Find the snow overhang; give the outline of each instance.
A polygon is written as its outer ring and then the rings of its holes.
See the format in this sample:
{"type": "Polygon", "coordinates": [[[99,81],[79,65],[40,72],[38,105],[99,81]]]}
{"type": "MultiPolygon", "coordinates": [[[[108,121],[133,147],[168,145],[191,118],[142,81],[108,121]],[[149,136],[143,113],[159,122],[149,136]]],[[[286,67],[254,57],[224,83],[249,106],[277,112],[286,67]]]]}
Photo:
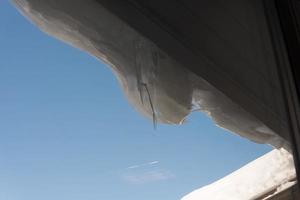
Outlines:
{"type": "MultiPolygon", "coordinates": [[[[276,71],[268,36],[258,34],[266,31],[266,23],[261,12],[261,1],[246,2],[239,4],[238,10],[233,10],[232,15],[228,15],[227,10],[217,1],[212,1],[211,5],[206,5],[212,12],[202,12],[211,17],[199,16],[194,19],[200,22],[207,19],[211,20],[197,26],[198,37],[203,43],[200,55],[195,57],[192,52],[186,53],[182,57],[191,58],[188,62],[202,72],[196,74],[178,60],[180,56],[170,56],[169,51],[165,52],[159,45],[138,32],[103,6],[101,0],[12,0],[21,12],[40,28],[47,33],[75,47],[85,51],[108,64],[118,79],[121,86],[130,103],[140,112],[155,122],[174,124],[181,124],[188,114],[196,109],[207,113],[215,121],[217,125],[258,143],[267,143],[277,148],[284,147],[289,149],[288,135],[280,89],[278,85],[276,71]],[[246,23],[242,26],[230,16],[239,15],[242,8],[251,14],[251,9],[257,9],[259,16],[253,15],[239,19],[246,23]],[[245,99],[250,104],[233,101],[233,96],[245,99]],[[205,25],[206,23],[217,29],[217,33],[205,25]],[[236,38],[241,42],[245,43],[244,46],[235,42],[236,38]],[[242,55],[236,53],[239,48],[241,52],[248,50],[242,55]],[[251,29],[244,29],[244,25],[253,27],[251,29]],[[230,33],[226,33],[229,27],[233,27],[230,33]],[[211,60],[207,60],[206,55],[210,54],[211,60]],[[217,10],[221,17],[213,14],[217,10]],[[232,94],[224,94],[225,89],[232,94]],[[224,22],[228,23],[228,27],[223,26],[224,22]],[[223,39],[219,41],[219,33],[223,39]],[[216,84],[213,80],[220,80],[216,84]],[[257,17],[263,18],[257,21],[257,17]],[[231,37],[235,33],[236,37],[231,37]]],[[[173,39],[174,43],[169,43],[170,47],[176,44],[173,39]]],[[[175,5],[169,8],[181,8],[175,5]]],[[[159,1],[155,1],[155,5],[159,5],[159,1]]],[[[166,14],[166,18],[172,16],[166,14]]],[[[168,40],[172,39],[171,35],[168,40]]]]}
{"type": "MultiPolygon", "coordinates": [[[[235,1],[227,1],[225,6],[213,0],[205,6],[198,5],[203,1],[187,1],[192,10],[192,2],[196,3],[195,9],[203,8],[203,12],[196,13],[201,15],[194,18],[187,18],[183,24],[175,24],[177,28],[185,33],[188,38],[174,38],[159,27],[165,24],[154,25],[149,23],[142,24],[138,20],[144,17],[131,16],[151,34],[141,33],[141,29],[134,29],[104,6],[103,1],[99,0],[13,0],[18,9],[43,31],[75,47],[85,51],[108,64],[118,79],[123,90],[129,101],[138,111],[152,119],[154,123],[158,122],[173,124],[181,123],[190,112],[197,110],[205,112],[215,121],[217,125],[258,143],[265,143],[270,144],[277,148],[283,147],[289,149],[288,135],[285,110],[282,99],[274,56],[261,1],[257,0],[249,1],[241,1],[237,6],[235,1]],[[190,39],[189,44],[178,43],[177,39],[190,39]],[[191,48],[196,51],[186,51],[185,45],[191,48]],[[190,21],[194,21],[193,26],[189,27],[190,21]],[[160,40],[156,40],[151,35],[157,36],[160,40]],[[218,11],[218,15],[213,14],[218,11]]],[[[285,149],[279,149],[271,152],[216,182],[195,191],[183,198],[183,200],[196,200],[200,199],[221,200],[244,200],[259,198],[269,198],[294,184],[295,174],[292,157],[285,149]]],[[[164,5],[173,10],[168,13],[159,13],[170,23],[179,15],[187,14],[181,17],[188,17],[187,10],[178,10],[186,6],[171,5],[173,1],[164,1],[164,5]]],[[[143,1],[155,5],[160,5],[160,1],[143,1]]],[[[163,12],[168,9],[160,9],[163,12]]]]}

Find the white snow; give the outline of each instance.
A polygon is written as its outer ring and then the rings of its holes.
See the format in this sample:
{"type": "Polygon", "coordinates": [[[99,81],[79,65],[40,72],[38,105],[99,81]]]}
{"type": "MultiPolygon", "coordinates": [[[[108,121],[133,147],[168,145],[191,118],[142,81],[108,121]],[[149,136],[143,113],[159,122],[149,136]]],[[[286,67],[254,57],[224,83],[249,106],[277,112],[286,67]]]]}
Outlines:
{"type": "Polygon", "coordinates": [[[193,109],[197,109],[206,112],[219,126],[231,131],[256,142],[270,144],[278,148],[283,146],[288,148],[289,144],[267,127],[200,77],[195,75],[179,64],[160,49],[153,43],[138,33],[107,10],[94,0],[13,0],[18,9],[41,29],[48,34],[66,42],[71,45],[85,51],[108,64],[118,79],[123,90],[129,101],[139,112],[153,120],[154,123],[161,122],[161,123],[178,124],[182,123],[186,117],[193,109]]]}
{"type": "MultiPolygon", "coordinates": [[[[275,194],[295,184],[294,180],[296,177],[292,155],[284,149],[276,149],[251,162],[238,170],[219,180],[211,184],[194,191],[181,199],[184,200],[249,200],[259,198],[271,192],[270,195],[275,194]],[[274,193],[270,191],[274,191],[274,193]]],[[[267,196],[263,198],[269,197],[267,196]]]]}
{"type": "MultiPolygon", "coordinates": [[[[173,124],[181,124],[192,110],[201,110],[213,119],[217,125],[258,143],[268,143],[278,148],[282,147],[289,148],[289,144],[266,126],[248,113],[200,77],[187,70],[170,57],[153,43],[138,33],[107,10],[94,0],[12,0],[19,10],[43,31],[75,47],[85,51],[108,64],[118,79],[121,86],[130,103],[142,114],[152,119],[154,123],[159,122],[173,124]]],[[[249,200],[276,189],[281,190],[295,183],[289,181],[295,177],[292,157],[285,149],[277,149],[267,154],[218,181],[195,191],[182,198],[182,200],[249,200]]]]}

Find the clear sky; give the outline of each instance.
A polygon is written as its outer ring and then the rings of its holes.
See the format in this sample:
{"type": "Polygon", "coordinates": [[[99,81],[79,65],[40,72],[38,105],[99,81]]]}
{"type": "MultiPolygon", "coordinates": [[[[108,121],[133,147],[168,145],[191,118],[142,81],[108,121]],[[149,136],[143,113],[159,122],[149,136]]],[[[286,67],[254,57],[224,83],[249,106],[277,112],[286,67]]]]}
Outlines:
{"type": "Polygon", "coordinates": [[[186,124],[179,126],[159,125],[155,131],[151,122],[138,114],[128,103],[122,93],[115,78],[107,66],[85,53],[64,44],[48,36],[40,31],[23,17],[10,4],[8,0],[0,0],[0,195],[0,200],[177,200],[193,190],[210,183],[222,177],[270,150],[269,146],[255,144],[219,128],[202,113],[193,113],[186,124]]]}

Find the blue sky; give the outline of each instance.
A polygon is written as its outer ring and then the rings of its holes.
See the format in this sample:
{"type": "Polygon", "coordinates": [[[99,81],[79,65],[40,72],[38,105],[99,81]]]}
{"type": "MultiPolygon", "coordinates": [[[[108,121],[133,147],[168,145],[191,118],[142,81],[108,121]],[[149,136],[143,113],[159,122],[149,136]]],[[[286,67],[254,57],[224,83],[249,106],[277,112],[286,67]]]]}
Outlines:
{"type": "Polygon", "coordinates": [[[0,200],[97,200],[101,199],[112,200],[176,200],[193,190],[220,178],[270,150],[269,146],[255,144],[217,127],[203,113],[192,113],[187,123],[181,126],[160,125],[154,131],[152,122],[142,117],[128,104],[121,91],[116,80],[108,67],[85,53],[64,44],[48,36],[40,31],[17,12],[7,0],[0,0],[0,170],[0,200]]]}

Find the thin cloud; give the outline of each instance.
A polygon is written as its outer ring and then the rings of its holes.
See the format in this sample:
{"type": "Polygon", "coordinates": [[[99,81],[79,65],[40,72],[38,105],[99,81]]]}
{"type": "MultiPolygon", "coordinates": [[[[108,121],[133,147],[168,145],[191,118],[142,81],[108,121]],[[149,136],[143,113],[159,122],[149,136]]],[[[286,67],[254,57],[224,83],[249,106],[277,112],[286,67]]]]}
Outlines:
{"type": "Polygon", "coordinates": [[[137,169],[138,168],[145,167],[153,165],[159,164],[159,161],[153,161],[149,162],[137,165],[133,165],[126,168],[127,169],[137,169]]]}
{"type": "Polygon", "coordinates": [[[127,168],[128,169],[133,169],[138,168],[142,165],[134,165],[127,168]]]}
{"type": "Polygon", "coordinates": [[[175,175],[169,171],[167,170],[151,170],[153,171],[149,171],[137,174],[124,174],[122,178],[127,182],[131,184],[143,184],[147,183],[160,181],[164,181],[175,178],[175,175]]]}
{"type": "Polygon", "coordinates": [[[158,164],[160,162],[158,161],[153,161],[148,163],[150,165],[158,164]]]}

